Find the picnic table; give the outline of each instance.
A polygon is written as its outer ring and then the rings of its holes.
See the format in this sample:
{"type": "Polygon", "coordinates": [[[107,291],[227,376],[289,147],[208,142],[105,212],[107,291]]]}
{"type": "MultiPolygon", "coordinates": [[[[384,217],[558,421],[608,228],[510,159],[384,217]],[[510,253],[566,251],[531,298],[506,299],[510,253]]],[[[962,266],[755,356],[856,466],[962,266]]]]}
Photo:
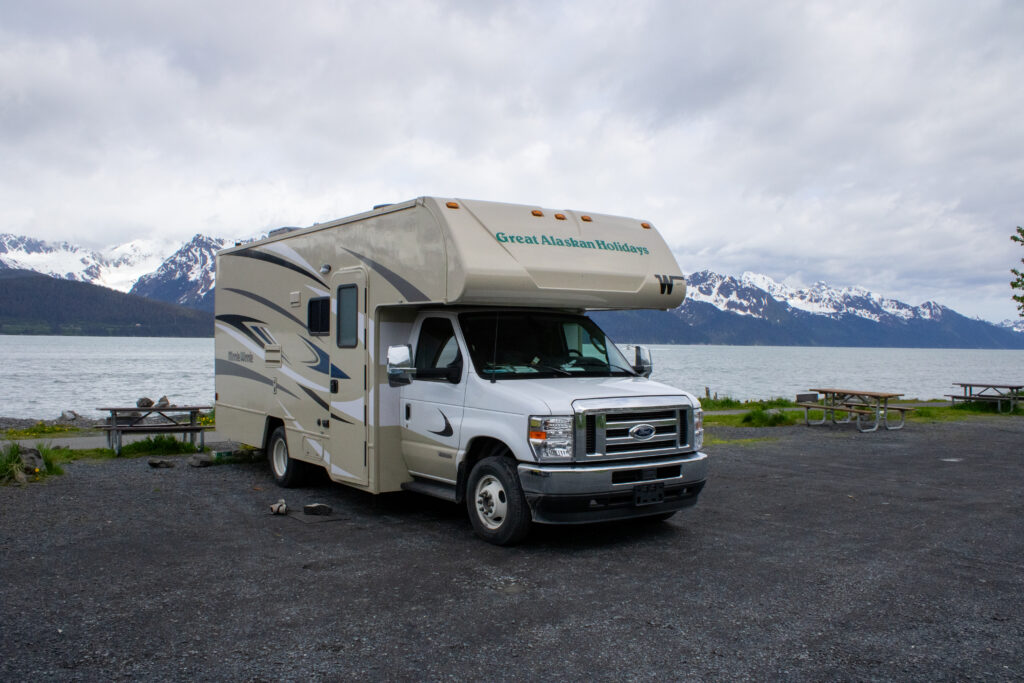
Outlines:
{"type": "Polygon", "coordinates": [[[798,401],[797,405],[805,408],[805,424],[810,425],[820,425],[830,419],[835,424],[847,424],[855,417],[858,430],[862,432],[874,432],[882,425],[888,430],[901,429],[905,423],[905,413],[914,410],[908,407],[890,406],[888,400],[902,397],[901,393],[882,392],[862,390],[829,388],[813,388],[808,391],[822,394],[820,401],[815,394],[814,399],[798,401]],[[810,410],[820,410],[824,412],[821,419],[812,421],[809,416],[810,410]],[[899,416],[899,423],[890,423],[889,412],[896,412],[899,416]],[[836,417],[836,413],[845,413],[845,418],[840,419],[836,417]]]}
{"type": "Polygon", "coordinates": [[[205,431],[213,427],[199,424],[199,413],[204,410],[209,410],[213,406],[197,406],[156,405],[147,407],[132,406],[128,407],[101,407],[96,410],[110,412],[109,424],[98,426],[107,432],[107,444],[120,456],[122,445],[122,436],[127,433],[147,433],[151,434],[180,433],[188,436],[192,445],[196,446],[196,436],[199,435],[199,449],[205,448],[205,431]]]}
{"type": "Polygon", "coordinates": [[[1014,412],[1018,400],[1024,399],[1024,384],[977,382],[954,382],[953,385],[961,387],[963,393],[957,394],[947,394],[954,405],[957,401],[972,402],[996,402],[998,412],[1014,412]],[[1008,410],[1002,411],[1002,405],[1005,401],[1008,405],[1008,410]]]}

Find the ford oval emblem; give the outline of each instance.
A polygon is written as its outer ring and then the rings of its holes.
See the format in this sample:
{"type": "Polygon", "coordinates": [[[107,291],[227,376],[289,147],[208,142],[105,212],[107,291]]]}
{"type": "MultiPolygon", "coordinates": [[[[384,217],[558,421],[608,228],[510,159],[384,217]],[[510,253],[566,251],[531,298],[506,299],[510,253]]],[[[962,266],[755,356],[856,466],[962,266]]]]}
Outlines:
{"type": "Polygon", "coordinates": [[[651,439],[655,434],[655,429],[652,425],[646,424],[640,424],[631,428],[628,433],[632,437],[637,440],[645,441],[651,439]]]}

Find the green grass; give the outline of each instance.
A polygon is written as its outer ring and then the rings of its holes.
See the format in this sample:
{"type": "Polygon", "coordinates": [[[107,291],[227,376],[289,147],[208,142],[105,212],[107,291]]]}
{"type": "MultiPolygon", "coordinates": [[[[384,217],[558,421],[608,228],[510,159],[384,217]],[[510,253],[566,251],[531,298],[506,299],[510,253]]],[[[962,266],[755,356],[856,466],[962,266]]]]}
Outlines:
{"type": "Polygon", "coordinates": [[[66,425],[47,425],[41,421],[28,428],[24,429],[9,429],[5,431],[5,439],[14,439],[37,438],[79,431],[77,427],[66,425]]]}
{"type": "Polygon", "coordinates": [[[181,441],[170,435],[156,435],[142,440],[124,445],[121,450],[122,456],[128,457],[146,455],[163,455],[187,453],[196,453],[196,448],[187,441],[181,441]]]}
{"type": "MultiPolygon", "coordinates": [[[[20,458],[21,444],[9,442],[0,446],[0,484],[8,484],[13,482],[26,483],[42,480],[49,476],[64,474],[62,464],[78,460],[95,460],[112,459],[117,457],[112,449],[103,448],[81,449],[72,449],[65,447],[54,447],[48,444],[40,444],[36,446],[46,466],[46,471],[24,473],[20,458]]],[[[153,455],[171,455],[197,452],[190,443],[180,441],[169,435],[158,435],[125,445],[122,449],[122,456],[131,458],[153,455]]]]}
{"type": "Polygon", "coordinates": [[[721,398],[704,398],[700,399],[701,406],[706,411],[732,410],[747,409],[755,409],[759,407],[763,409],[776,408],[791,407],[796,404],[791,400],[779,397],[768,399],[752,401],[742,401],[729,397],[721,398]]]}
{"type": "Polygon", "coordinates": [[[757,407],[743,415],[741,420],[742,426],[753,427],[765,427],[786,426],[791,425],[796,423],[798,414],[794,411],[787,412],[779,411],[770,411],[757,407]]]}

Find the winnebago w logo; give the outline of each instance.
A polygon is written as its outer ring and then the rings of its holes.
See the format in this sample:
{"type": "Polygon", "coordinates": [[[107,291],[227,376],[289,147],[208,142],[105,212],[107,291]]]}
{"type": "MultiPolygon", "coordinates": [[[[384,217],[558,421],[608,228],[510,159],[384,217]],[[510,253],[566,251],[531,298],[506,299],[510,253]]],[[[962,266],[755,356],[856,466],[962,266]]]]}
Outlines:
{"type": "Polygon", "coordinates": [[[685,281],[685,277],[676,275],[665,275],[657,274],[654,276],[658,279],[660,286],[660,294],[667,295],[671,295],[673,291],[673,284],[675,280],[685,281]]]}

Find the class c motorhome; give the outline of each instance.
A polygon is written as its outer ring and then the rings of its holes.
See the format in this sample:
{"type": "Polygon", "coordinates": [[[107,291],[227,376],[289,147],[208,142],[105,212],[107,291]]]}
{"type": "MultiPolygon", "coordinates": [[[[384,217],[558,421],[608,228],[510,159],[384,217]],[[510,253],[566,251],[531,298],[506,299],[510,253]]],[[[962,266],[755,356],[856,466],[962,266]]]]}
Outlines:
{"type": "Polygon", "coordinates": [[[521,542],[532,523],[569,524],[630,518],[664,518],[696,502],[706,476],[701,405],[691,394],[651,380],[650,354],[641,346],[630,361],[584,313],[591,310],[670,309],[683,301],[686,286],[672,253],[653,226],[636,219],[501,203],[425,197],[307,228],[278,231],[267,238],[220,251],[216,266],[216,409],[218,430],[237,441],[266,449],[275,480],[283,486],[296,485],[308,467],[323,467],[332,480],[375,494],[405,489],[465,504],[476,534],[495,544],[521,542]]]}

